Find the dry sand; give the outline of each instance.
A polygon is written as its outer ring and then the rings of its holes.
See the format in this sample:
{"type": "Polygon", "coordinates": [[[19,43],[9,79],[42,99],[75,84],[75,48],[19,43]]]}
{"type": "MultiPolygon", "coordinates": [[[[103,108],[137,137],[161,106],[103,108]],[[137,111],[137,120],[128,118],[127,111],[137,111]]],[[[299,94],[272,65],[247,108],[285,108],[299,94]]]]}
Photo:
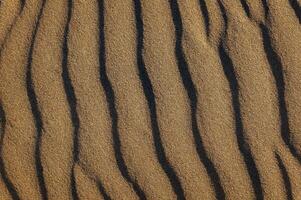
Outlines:
{"type": "Polygon", "coordinates": [[[52,200],[83,199],[91,200],[98,199],[226,199],[233,200],[266,199],[270,200],[301,199],[301,17],[300,0],[125,0],[121,1],[107,0],[1,0],[0,8],[0,200],[19,199],[25,200],[46,199],[52,200]]]}

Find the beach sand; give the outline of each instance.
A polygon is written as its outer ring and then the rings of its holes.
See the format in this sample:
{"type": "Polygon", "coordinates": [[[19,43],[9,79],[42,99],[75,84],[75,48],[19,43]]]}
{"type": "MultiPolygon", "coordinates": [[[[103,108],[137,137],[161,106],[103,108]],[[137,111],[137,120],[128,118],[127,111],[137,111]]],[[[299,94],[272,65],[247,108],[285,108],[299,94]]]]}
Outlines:
{"type": "Polygon", "coordinates": [[[300,1],[294,0],[122,0],[0,0],[0,200],[19,199],[25,200],[110,199],[193,199],[266,200],[301,199],[301,29],[300,22],[301,14],[300,1]]]}

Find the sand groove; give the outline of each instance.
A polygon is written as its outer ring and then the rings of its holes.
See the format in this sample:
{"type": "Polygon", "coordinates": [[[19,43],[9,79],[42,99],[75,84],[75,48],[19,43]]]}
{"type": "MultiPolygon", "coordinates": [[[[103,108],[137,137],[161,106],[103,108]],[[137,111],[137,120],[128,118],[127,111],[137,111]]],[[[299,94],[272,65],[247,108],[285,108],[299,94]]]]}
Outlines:
{"type": "Polygon", "coordinates": [[[269,1],[265,0],[130,0],[119,1],[99,0],[1,0],[0,5],[0,199],[50,199],[102,199],[106,200],[115,199],[259,199],[301,199],[301,55],[300,0],[269,1]]]}

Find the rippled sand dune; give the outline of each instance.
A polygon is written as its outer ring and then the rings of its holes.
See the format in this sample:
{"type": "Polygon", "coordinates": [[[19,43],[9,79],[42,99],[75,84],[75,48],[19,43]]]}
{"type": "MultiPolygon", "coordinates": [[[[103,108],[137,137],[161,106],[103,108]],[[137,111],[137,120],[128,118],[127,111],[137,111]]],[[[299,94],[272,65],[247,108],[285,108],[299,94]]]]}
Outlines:
{"type": "Polygon", "coordinates": [[[270,200],[301,199],[301,9],[299,0],[0,0],[0,200],[61,200],[76,199],[90,200],[103,199],[130,200],[135,199],[240,200],[265,199],[270,200]]]}

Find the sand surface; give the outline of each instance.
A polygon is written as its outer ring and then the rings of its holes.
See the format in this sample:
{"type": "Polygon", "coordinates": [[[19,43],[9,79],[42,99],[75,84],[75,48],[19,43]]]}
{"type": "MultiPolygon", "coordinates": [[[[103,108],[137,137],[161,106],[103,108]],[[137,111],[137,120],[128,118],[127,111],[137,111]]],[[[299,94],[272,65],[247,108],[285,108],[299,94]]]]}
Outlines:
{"type": "Polygon", "coordinates": [[[299,0],[0,0],[0,200],[58,200],[79,199],[88,200],[105,199],[128,200],[137,199],[240,200],[265,199],[270,200],[301,199],[301,9],[299,0]]]}

